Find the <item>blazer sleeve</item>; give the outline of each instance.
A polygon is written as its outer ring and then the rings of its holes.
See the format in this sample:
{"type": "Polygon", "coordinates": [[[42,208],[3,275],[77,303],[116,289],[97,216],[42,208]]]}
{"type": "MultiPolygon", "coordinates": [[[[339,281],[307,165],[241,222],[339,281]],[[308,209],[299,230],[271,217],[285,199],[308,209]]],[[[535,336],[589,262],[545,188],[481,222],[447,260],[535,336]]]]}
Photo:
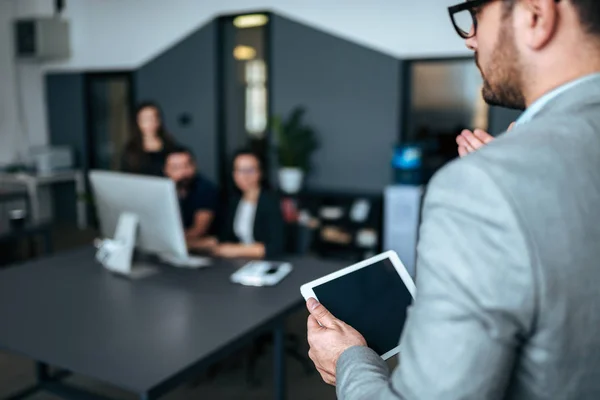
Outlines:
{"type": "Polygon", "coordinates": [[[261,197],[259,206],[261,210],[257,210],[257,216],[260,215],[260,220],[255,221],[255,237],[256,241],[262,243],[265,247],[265,258],[270,259],[276,258],[282,256],[284,252],[285,234],[284,223],[281,208],[280,200],[276,195],[269,193],[264,193],[261,197]]]}
{"type": "Polygon", "coordinates": [[[513,209],[510,197],[484,171],[484,167],[471,162],[471,156],[446,168],[432,180],[425,200],[418,249],[417,274],[417,294],[408,316],[400,343],[399,366],[390,374],[385,363],[371,349],[355,347],[344,352],[338,361],[336,372],[338,398],[343,400],[442,399],[504,399],[517,351],[534,328],[535,290],[532,261],[520,219],[513,209]]]}

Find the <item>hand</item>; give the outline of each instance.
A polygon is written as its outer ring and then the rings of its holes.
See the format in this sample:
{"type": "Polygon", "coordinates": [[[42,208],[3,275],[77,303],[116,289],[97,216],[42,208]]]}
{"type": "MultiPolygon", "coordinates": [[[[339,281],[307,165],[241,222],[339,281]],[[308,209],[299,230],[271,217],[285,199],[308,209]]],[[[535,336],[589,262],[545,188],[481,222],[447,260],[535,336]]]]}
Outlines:
{"type": "Polygon", "coordinates": [[[309,356],[314,363],[323,380],[328,384],[335,386],[336,382],[336,371],[337,361],[344,351],[355,346],[368,346],[362,335],[352,327],[337,319],[322,305],[316,300],[312,298],[307,301],[307,307],[310,313],[307,323],[308,341],[310,347],[309,356]]]}
{"type": "MultiPolygon", "coordinates": [[[[468,154],[476,151],[485,145],[489,143],[495,139],[488,133],[480,129],[477,129],[472,132],[469,130],[463,130],[460,135],[457,136],[456,141],[458,145],[458,151],[461,158],[468,154]]],[[[511,131],[515,124],[513,121],[508,128],[507,132],[511,131]]]]}
{"type": "Polygon", "coordinates": [[[201,246],[207,249],[213,249],[218,247],[219,246],[219,242],[217,238],[213,237],[207,237],[201,240],[201,246]]]}
{"type": "Polygon", "coordinates": [[[212,251],[219,246],[219,242],[217,238],[211,237],[206,237],[202,238],[189,238],[186,240],[187,246],[189,250],[212,251]]]}
{"type": "Polygon", "coordinates": [[[236,244],[220,244],[222,245],[218,245],[213,251],[213,254],[218,257],[229,258],[234,258],[239,257],[240,251],[240,246],[236,244]]]}
{"type": "Polygon", "coordinates": [[[494,138],[486,132],[477,128],[476,130],[472,132],[469,130],[463,130],[460,135],[457,136],[456,141],[458,145],[458,151],[461,158],[468,154],[476,151],[485,145],[491,142],[494,138]]]}

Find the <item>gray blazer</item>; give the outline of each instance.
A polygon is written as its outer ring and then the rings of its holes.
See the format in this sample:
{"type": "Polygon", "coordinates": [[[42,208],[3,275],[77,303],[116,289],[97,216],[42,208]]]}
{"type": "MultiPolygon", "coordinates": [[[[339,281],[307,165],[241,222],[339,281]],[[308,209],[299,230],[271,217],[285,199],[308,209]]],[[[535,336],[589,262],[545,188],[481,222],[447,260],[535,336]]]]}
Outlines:
{"type": "Polygon", "coordinates": [[[552,100],[529,122],[519,126],[479,151],[447,166],[434,177],[425,200],[418,252],[417,298],[410,310],[402,337],[398,368],[390,374],[385,363],[368,348],[351,347],[340,358],[337,365],[337,395],[344,400],[423,399],[447,400],[458,399],[577,399],[600,399],[600,78],[575,86],[552,100]]]}

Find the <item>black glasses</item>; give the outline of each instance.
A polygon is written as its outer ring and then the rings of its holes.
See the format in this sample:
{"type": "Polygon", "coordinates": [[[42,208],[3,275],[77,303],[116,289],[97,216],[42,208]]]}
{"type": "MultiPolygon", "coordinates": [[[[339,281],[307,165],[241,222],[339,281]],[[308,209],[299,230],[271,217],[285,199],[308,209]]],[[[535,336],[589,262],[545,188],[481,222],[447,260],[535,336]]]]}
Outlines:
{"type": "MultiPolygon", "coordinates": [[[[472,38],[476,35],[477,29],[477,15],[482,6],[495,0],[470,0],[465,2],[448,8],[449,13],[454,27],[458,34],[464,39],[472,38]]],[[[555,0],[558,4],[561,0],[555,0]]]]}
{"type": "Polygon", "coordinates": [[[475,36],[477,28],[477,13],[480,7],[494,0],[472,0],[448,8],[449,13],[454,27],[457,32],[464,40],[475,36]]]}

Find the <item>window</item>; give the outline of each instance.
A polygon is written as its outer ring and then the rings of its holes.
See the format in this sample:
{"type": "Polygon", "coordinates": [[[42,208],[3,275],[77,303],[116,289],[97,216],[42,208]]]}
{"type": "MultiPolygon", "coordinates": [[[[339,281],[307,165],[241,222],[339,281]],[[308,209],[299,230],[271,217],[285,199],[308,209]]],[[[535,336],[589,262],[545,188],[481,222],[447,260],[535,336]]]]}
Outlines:
{"type": "Polygon", "coordinates": [[[266,67],[263,60],[252,60],[246,62],[245,70],[246,80],[246,104],[245,121],[247,131],[253,138],[263,138],[265,134],[267,126],[267,101],[266,78],[266,67]]]}

